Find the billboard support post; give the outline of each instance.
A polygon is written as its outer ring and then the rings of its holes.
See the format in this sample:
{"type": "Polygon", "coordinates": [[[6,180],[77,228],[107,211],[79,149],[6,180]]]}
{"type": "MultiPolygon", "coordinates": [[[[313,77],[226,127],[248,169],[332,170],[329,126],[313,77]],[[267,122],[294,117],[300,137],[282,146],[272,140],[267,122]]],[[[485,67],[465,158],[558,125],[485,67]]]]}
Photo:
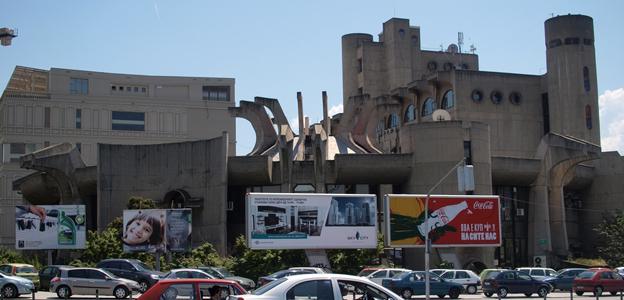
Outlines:
{"type": "Polygon", "coordinates": [[[53,250],[49,249],[47,251],[47,257],[48,265],[52,265],[54,264],[53,262],[53,258],[52,251],[53,250]]]}
{"type": "Polygon", "coordinates": [[[425,226],[425,230],[424,235],[425,241],[425,292],[426,300],[430,300],[430,277],[429,273],[430,265],[430,254],[431,242],[429,238],[429,230],[430,232],[429,223],[429,212],[428,207],[431,194],[453,171],[461,165],[465,164],[465,156],[457,163],[432,187],[429,190],[426,197],[424,210],[425,214],[425,218],[424,222],[425,226]]]}

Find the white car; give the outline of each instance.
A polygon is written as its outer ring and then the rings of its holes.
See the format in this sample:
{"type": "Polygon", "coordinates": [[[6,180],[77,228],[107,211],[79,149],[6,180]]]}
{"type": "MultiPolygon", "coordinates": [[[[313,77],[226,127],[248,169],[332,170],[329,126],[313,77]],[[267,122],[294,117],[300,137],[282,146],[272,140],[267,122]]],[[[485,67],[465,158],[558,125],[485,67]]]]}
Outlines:
{"type": "Polygon", "coordinates": [[[324,274],[313,274],[295,275],[278,279],[263,286],[255,290],[249,294],[229,296],[227,300],[247,300],[260,299],[264,300],[303,299],[368,299],[401,300],[401,297],[388,289],[377,284],[365,278],[356,276],[339,274],[326,273],[324,274]]]}
{"type": "Polygon", "coordinates": [[[529,275],[535,279],[538,280],[543,280],[548,277],[556,277],[558,274],[555,270],[550,268],[534,267],[522,267],[520,268],[516,268],[517,271],[524,272],[524,273],[529,275]]]}
{"type": "Polygon", "coordinates": [[[328,270],[323,268],[313,267],[292,267],[288,269],[291,270],[302,270],[311,271],[314,273],[332,273],[328,270]]]}
{"type": "Polygon", "coordinates": [[[389,279],[401,274],[409,272],[412,270],[400,268],[385,268],[376,271],[366,276],[366,278],[380,285],[381,285],[383,279],[389,279]]]}
{"type": "Polygon", "coordinates": [[[197,269],[185,268],[181,268],[183,269],[174,269],[169,272],[163,276],[163,278],[168,279],[178,279],[199,278],[212,279],[216,279],[216,277],[205,272],[201,270],[197,269]]]}
{"type": "Polygon", "coordinates": [[[458,283],[463,285],[465,290],[469,294],[476,294],[478,287],[480,284],[480,280],[479,276],[470,270],[447,270],[439,276],[447,281],[458,283]]]}

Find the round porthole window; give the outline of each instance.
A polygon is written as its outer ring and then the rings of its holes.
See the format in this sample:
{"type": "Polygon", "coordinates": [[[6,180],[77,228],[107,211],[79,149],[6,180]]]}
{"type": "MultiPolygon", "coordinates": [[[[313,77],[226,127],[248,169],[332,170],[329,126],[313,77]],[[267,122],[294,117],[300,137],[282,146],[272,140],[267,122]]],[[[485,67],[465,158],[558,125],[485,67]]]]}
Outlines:
{"type": "Polygon", "coordinates": [[[427,64],[427,68],[429,71],[433,71],[437,70],[437,66],[438,67],[436,62],[435,61],[431,61],[427,64]]]}
{"type": "Polygon", "coordinates": [[[515,105],[519,105],[522,99],[521,94],[517,92],[512,92],[509,97],[510,102],[515,105]]]}
{"type": "Polygon", "coordinates": [[[443,67],[445,71],[449,71],[453,68],[453,64],[449,62],[448,62],[444,64],[443,67]]]}
{"type": "Polygon", "coordinates": [[[499,91],[493,91],[491,94],[491,101],[495,104],[500,104],[502,102],[503,98],[503,94],[499,91]]]}
{"type": "Polygon", "coordinates": [[[474,102],[479,103],[483,100],[483,94],[480,90],[474,89],[471,94],[471,98],[474,102]]]}

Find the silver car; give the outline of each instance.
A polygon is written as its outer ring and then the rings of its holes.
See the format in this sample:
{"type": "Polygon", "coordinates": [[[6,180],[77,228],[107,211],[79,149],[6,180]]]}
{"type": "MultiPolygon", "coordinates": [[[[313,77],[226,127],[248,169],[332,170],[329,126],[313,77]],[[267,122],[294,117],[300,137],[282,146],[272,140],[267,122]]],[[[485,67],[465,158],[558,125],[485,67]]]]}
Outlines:
{"type": "Polygon", "coordinates": [[[120,278],[105,270],[94,268],[73,268],[71,269],[61,269],[60,276],[52,279],[50,285],[50,292],[56,292],[59,298],[68,298],[72,295],[110,295],[114,296],[118,299],[122,299],[127,297],[133,292],[139,291],[140,287],[138,283],[128,279],[120,278]]]}
{"type": "Polygon", "coordinates": [[[5,298],[16,298],[22,294],[27,294],[31,293],[35,289],[34,285],[32,281],[28,279],[16,276],[12,276],[0,271],[0,297],[5,298]]]}

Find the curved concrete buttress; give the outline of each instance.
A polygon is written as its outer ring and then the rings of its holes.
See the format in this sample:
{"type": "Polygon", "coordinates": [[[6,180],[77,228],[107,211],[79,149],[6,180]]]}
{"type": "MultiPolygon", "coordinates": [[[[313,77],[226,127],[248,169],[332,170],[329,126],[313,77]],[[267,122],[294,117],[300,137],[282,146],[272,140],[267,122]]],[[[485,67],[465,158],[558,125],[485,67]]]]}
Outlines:
{"type": "Polygon", "coordinates": [[[266,107],[270,110],[273,115],[274,119],[274,123],[277,125],[280,130],[279,135],[283,134],[286,136],[293,135],[294,137],[294,132],[291,127],[288,120],[285,115],[281,106],[277,99],[261,97],[255,97],[254,102],[262,105],[266,107]]]}
{"type": "Polygon", "coordinates": [[[256,139],[254,147],[250,153],[246,156],[257,155],[261,155],[272,147],[277,144],[277,135],[271,121],[262,105],[248,101],[240,101],[239,107],[229,107],[228,110],[232,116],[246,119],[251,123],[256,135],[256,139]]]}

